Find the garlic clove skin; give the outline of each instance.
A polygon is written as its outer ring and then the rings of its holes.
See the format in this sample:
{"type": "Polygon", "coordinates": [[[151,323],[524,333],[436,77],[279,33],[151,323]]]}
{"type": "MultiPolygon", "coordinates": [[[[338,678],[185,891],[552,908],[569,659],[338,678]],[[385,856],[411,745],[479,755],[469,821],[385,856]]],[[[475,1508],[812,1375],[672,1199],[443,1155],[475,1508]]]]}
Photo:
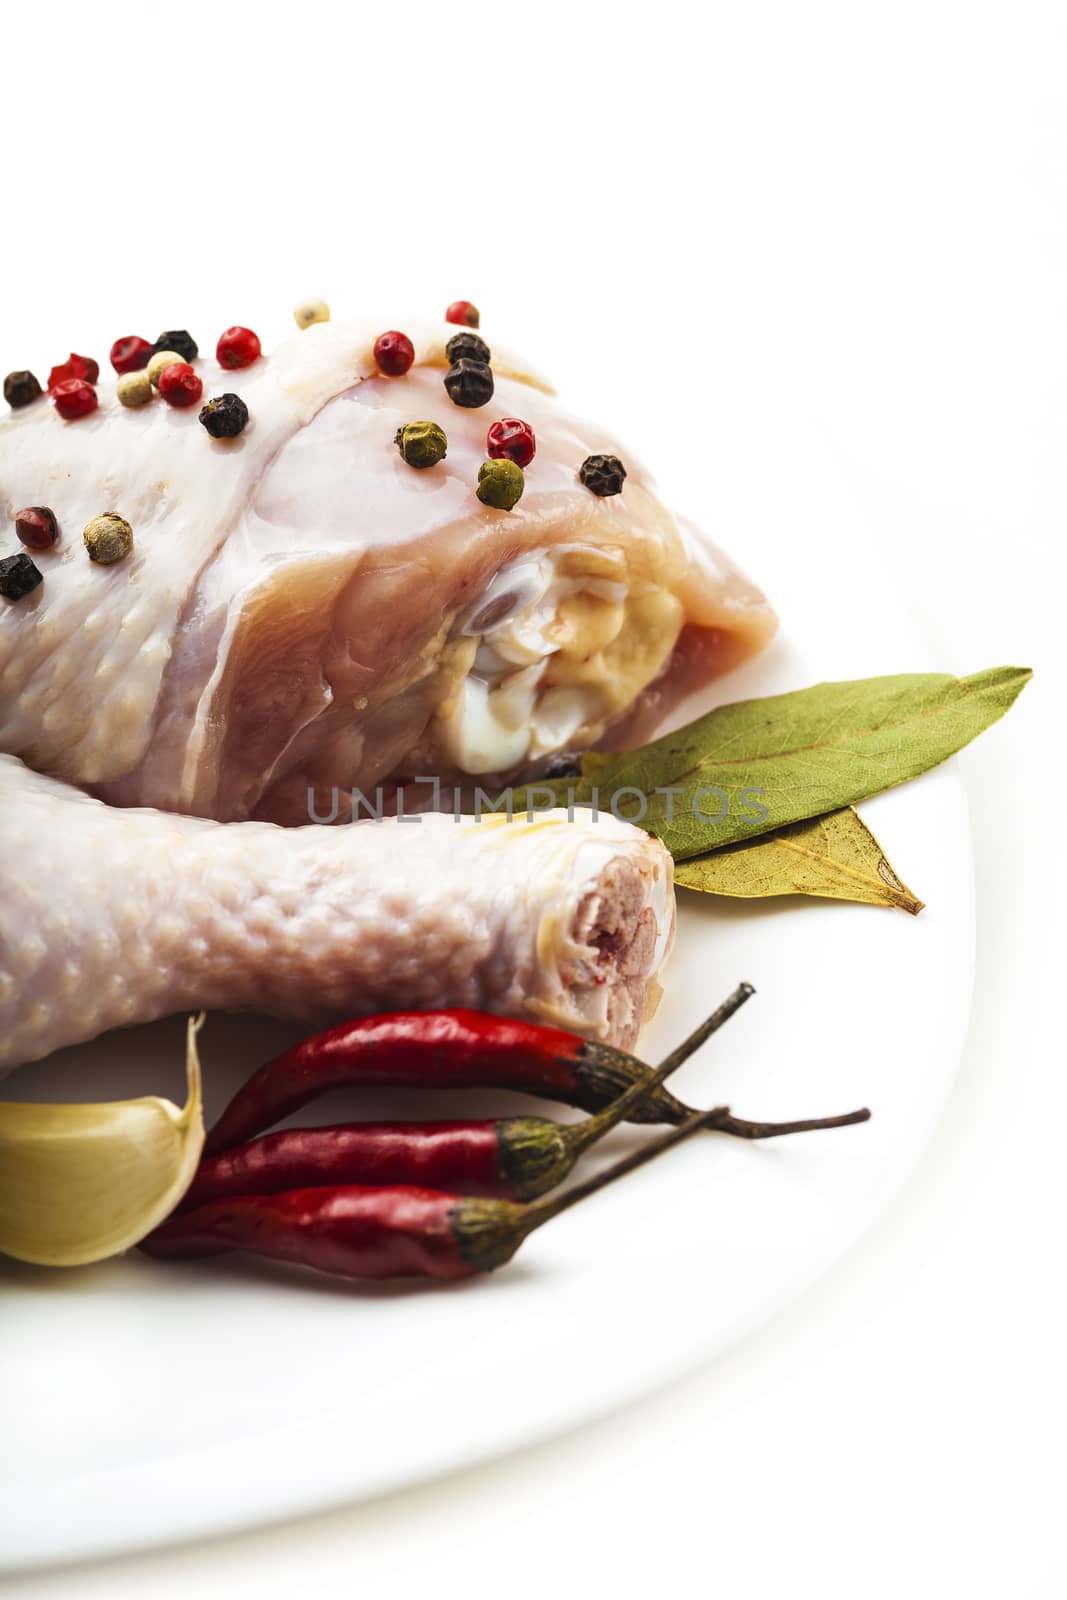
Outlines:
{"type": "Polygon", "coordinates": [[[0,1102],[0,1253],[30,1263],[48,1266],[78,1266],[120,1254],[140,1241],[173,1210],[192,1181],[204,1143],[200,1066],[195,1038],[204,1018],[189,1019],[187,1035],[187,1096],[184,1108],[158,1097],[89,1105],[41,1105],[0,1102]]]}

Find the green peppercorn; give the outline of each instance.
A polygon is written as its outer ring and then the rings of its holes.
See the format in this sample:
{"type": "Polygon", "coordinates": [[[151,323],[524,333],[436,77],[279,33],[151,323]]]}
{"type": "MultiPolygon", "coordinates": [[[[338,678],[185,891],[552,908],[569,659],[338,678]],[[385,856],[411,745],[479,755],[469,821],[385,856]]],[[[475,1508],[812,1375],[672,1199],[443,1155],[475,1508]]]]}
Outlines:
{"type": "Polygon", "coordinates": [[[620,493],[627,475],[626,470],[619,458],[615,455],[598,453],[588,456],[579,469],[579,477],[582,484],[599,497],[609,497],[620,493]]]}
{"type": "Polygon", "coordinates": [[[146,369],[129,372],[119,377],[116,387],[117,398],[123,406],[133,408],[140,407],[151,401],[154,392],[152,382],[146,369]]]}
{"type": "Polygon", "coordinates": [[[133,531],[131,525],[114,511],[95,516],[86,526],[83,532],[83,539],[90,558],[94,562],[102,564],[113,564],[128,555],[133,546],[133,531]]]}
{"type": "Polygon", "coordinates": [[[525,483],[523,471],[517,464],[506,458],[486,460],[480,467],[476,492],[478,498],[483,504],[506,511],[512,510],[523,494],[525,483]]]}
{"type": "Polygon", "coordinates": [[[478,334],[470,331],[462,331],[450,338],[444,347],[448,363],[453,364],[461,359],[473,360],[484,365],[490,364],[491,356],[490,348],[478,334]]]}
{"type": "Polygon", "coordinates": [[[442,428],[434,422],[425,420],[408,423],[397,430],[394,440],[403,459],[408,465],[420,469],[432,467],[445,457],[447,452],[447,438],[442,428]]]}
{"type": "Polygon", "coordinates": [[[144,370],[153,389],[158,389],[160,374],[170,365],[184,362],[184,357],[175,350],[162,350],[156,352],[150,359],[144,370]]]}
{"type": "Polygon", "coordinates": [[[20,370],[9,373],[5,378],[3,388],[4,399],[12,409],[19,409],[28,405],[41,396],[42,392],[41,385],[33,373],[27,370],[20,370]]]}

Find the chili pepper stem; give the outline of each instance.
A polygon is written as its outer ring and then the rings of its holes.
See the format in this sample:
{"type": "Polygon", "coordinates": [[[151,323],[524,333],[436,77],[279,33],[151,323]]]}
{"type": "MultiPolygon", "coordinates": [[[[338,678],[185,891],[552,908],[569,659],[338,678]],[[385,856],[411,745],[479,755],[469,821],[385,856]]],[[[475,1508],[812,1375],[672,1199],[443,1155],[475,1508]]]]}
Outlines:
{"type": "Polygon", "coordinates": [[[623,1094],[583,1123],[565,1130],[565,1138],[571,1157],[576,1158],[628,1116],[633,1107],[639,1104],[687,1060],[745,1004],[756,991],[750,983],[742,982],[712,1014],[708,1017],[650,1073],[642,1074],[623,1094]]]}
{"type": "Polygon", "coordinates": [[[560,1195],[538,1199],[523,1208],[521,1235],[524,1239],[528,1234],[601,1189],[608,1186],[702,1130],[711,1129],[726,1131],[749,1140],[766,1139],[799,1132],[815,1131],[863,1123],[870,1119],[871,1113],[867,1108],[832,1117],[779,1123],[757,1122],[734,1118],[727,1107],[720,1107],[696,1113],[666,1135],[623,1158],[604,1171],[593,1176],[560,1195]]]}

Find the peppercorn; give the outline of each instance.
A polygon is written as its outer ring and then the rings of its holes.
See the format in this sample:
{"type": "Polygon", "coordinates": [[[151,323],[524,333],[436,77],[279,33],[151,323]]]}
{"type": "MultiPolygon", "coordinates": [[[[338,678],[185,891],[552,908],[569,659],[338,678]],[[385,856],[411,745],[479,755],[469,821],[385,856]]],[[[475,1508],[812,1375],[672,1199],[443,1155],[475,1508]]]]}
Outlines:
{"type": "Polygon", "coordinates": [[[58,526],[56,516],[50,508],[38,506],[23,508],[15,513],[15,529],[17,537],[27,547],[38,550],[50,549],[58,540],[58,526]]]}
{"type": "Polygon", "coordinates": [[[49,375],[48,388],[53,394],[58,384],[75,379],[81,380],[95,386],[99,378],[99,365],[94,359],[71,353],[67,362],[52,368],[49,375]]]}
{"type": "Polygon", "coordinates": [[[299,329],[306,329],[316,323],[328,322],[330,318],[330,310],[327,304],[321,299],[312,298],[298,304],[293,310],[293,317],[299,329]]]}
{"type": "Polygon", "coordinates": [[[484,462],[480,467],[476,492],[478,498],[483,504],[509,512],[522,496],[525,484],[523,470],[510,459],[501,458],[484,462]]]}
{"type": "Polygon", "coordinates": [[[161,333],[153,347],[154,352],[168,351],[177,351],[181,360],[191,363],[198,357],[198,345],[186,329],[175,329],[161,333]]]}
{"type": "Polygon", "coordinates": [[[536,451],[536,443],[533,429],[527,422],[513,418],[504,418],[491,425],[487,435],[487,455],[493,459],[507,458],[522,468],[526,468],[533,459],[536,451]]]}
{"type": "Polygon", "coordinates": [[[389,376],[402,376],[410,369],[414,361],[414,348],[409,338],[401,332],[392,330],[379,335],[374,344],[373,353],[376,364],[382,373],[389,376]]]}
{"type": "Polygon", "coordinates": [[[163,350],[153,354],[147,364],[145,371],[153,388],[158,388],[160,376],[165,369],[172,364],[181,363],[183,359],[177,351],[171,350],[163,350]]]}
{"type": "Polygon", "coordinates": [[[447,450],[447,438],[442,428],[437,423],[422,420],[409,423],[398,428],[393,440],[407,465],[420,469],[432,467],[445,457],[447,450]]]}
{"type": "Polygon", "coordinates": [[[216,357],[219,364],[225,368],[233,370],[247,367],[259,358],[262,352],[261,342],[253,331],[238,324],[227,329],[220,335],[216,349],[216,357]]]}
{"type": "Polygon", "coordinates": [[[491,355],[490,348],[478,334],[464,331],[450,338],[445,347],[446,357],[450,363],[455,363],[461,359],[467,359],[486,364],[490,363],[491,355]]]}
{"type": "Polygon", "coordinates": [[[483,362],[462,358],[450,367],[444,379],[444,386],[454,404],[466,408],[475,408],[483,406],[493,397],[494,381],[491,368],[483,362]]]}
{"type": "Polygon", "coordinates": [[[42,390],[40,383],[31,371],[23,369],[9,373],[5,378],[3,389],[4,399],[12,409],[20,409],[30,404],[41,396],[42,390]]]}
{"type": "Polygon", "coordinates": [[[43,581],[43,575],[29,556],[21,552],[15,555],[0,560],[0,595],[11,601],[18,601],[34,591],[43,581]]]}
{"type": "Polygon", "coordinates": [[[188,408],[199,402],[203,392],[203,382],[188,362],[180,361],[168,364],[159,375],[158,386],[159,394],[169,405],[179,408],[188,408]]]}
{"type": "Polygon", "coordinates": [[[624,466],[617,456],[610,454],[592,454],[585,459],[579,470],[580,482],[599,498],[613,496],[621,492],[627,474],[624,466]]]}
{"type": "Polygon", "coordinates": [[[91,561],[101,564],[113,564],[128,555],[133,546],[133,531],[131,525],[117,513],[109,512],[94,517],[86,526],[83,532],[83,539],[91,561]]]}
{"type": "Polygon", "coordinates": [[[75,378],[59,382],[51,392],[57,412],[67,421],[76,420],[89,414],[97,408],[98,400],[95,388],[86,380],[75,378]]]}
{"type": "Polygon", "coordinates": [[[139,336],[124,336],[114,341],[109,354],[110,363],[117,374],[122,375],[143,370],[153,352],[152,344],[139,336]]]}
{"type": "Polygon", "coordinates": [[[116,387],[116,396],[123,406],[133,408],[145,405],[152,399],[154,390],[147,371],[131,371],[122,375],[118,380],[116,387]]]}
{"type": "Polygon", "coordinates": [[[445,320],[451,323],[476,328],[480,325],[480,314],[477,308],[471,302],[463,300],[451,303],[448,307],[445,314],[445,320]]]}
{"type": "Polygon", "coordinates": [[[209,401],[200,411],[199,420],[210,436],[216,439],[237,437],[249,422],[249,413],[246,405],[240,397],[232,393],[226,393],[209,401]]]}

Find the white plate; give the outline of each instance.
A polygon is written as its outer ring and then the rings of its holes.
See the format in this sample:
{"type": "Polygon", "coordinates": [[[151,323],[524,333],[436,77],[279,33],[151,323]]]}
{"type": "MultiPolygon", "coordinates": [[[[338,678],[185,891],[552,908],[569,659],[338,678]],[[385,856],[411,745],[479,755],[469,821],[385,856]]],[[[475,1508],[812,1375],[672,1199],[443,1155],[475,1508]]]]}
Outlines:
{"type": "MultiPolygon", "coordinates": [[[[381,1492],[551,1434],[660,1385],[724,1348],[810,1284],[873,1220],[915,1159],[955,1070],[969,1008],[973,943],[972,874],[965,798],[952,765],[864,807],[897,869],[929,906],[922,916],[818,902],[715,902],[686,898],[663,1006],[642,1047],[655,1060],[742,977],[755,983],[759,994],[673,1085],[694,1103],[730,1101],[739,1112],[772,1119],[873,1107],[869,1125],[756,1147],[703,1136],[532,1238],[514,1263],[489,1280],[448,1288],[353,1287],[232,1261],[174,1268],[133,1256],[84,1270],[49,1273],[10,1263],[0,1266],[0,1564],[23,1566],[114,1552],[228,1530],[381,1492]]],[[[716,524],[769,587],[787,625],[783,640],[761,661],[728,679],[721,699],[804,686],[821,678],[925,668],[928,658],[847,495],[799,455],[770,482],[734,454],[716,492],[716,524]]],[[[181,1092],[181,1023],[175,1020],[74,1049],[14,1076],[4,1092],[28,1100],[181,1092]]],[[[212,1108],[291,1032],[264,1021],[212,1018],[202,1038],[212,1108]]],[[[322,1107],[308,1118],[412,1113],[412,1103],[380,1096],[322,1107]]],[[[469,1095],[463,1112],[509,1110],[509,1100],[469,1095]]],[[[420,1114],[457,1114],[456,1102],[430,1096],[418,1100],[420,1114]]],[[[632,1135],[620,1133],[607,1155],[626,1148],[632,1135]]]]}

